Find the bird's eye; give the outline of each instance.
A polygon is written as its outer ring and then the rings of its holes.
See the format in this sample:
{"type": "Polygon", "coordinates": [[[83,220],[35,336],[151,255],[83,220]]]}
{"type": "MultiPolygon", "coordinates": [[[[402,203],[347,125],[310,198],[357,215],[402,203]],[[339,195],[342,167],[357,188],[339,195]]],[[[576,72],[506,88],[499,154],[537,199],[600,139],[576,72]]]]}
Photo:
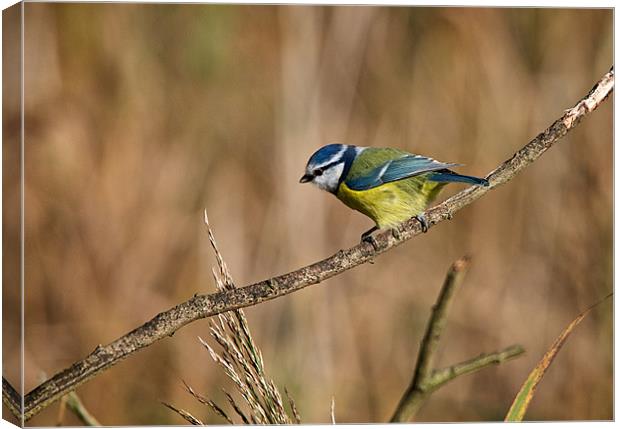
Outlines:
{"type": "Polygon", "coordinates": [[[323,170],[321,169],[317,169],[313,170],[313,175],[316,176],[321,176],[323,174],[323,170]]]}

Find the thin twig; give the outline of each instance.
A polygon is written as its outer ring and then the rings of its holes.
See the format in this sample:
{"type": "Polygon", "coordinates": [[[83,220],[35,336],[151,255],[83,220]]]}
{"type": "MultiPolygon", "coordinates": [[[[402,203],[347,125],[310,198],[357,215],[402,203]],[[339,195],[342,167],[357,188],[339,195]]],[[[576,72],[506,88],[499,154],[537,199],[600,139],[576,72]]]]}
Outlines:
{"type": "MultiPolygon", "coordinates": [[[[387,231],[377,235],[373,244],[362,243],[301,269],[238,289],[223,291],[208,295],[197,295],[191,299],[159,314],[149,321],[106,346],[97,347],[92,353],[39,385],[25,396],[24,420],[29,419],[69,392],[137,351],[171,335],[188,323],[235,309],[250,306],[288,294],[317,283],[372,260],[381,254],[421,233],[421,229],[418,220],[410,220],[399,226],[399,235],[387,231]]],[[[509,181],[534,161],[578,124],[580,120],[598,107],[614,89],[614,72],[612,68],[581,101],[568,110],[548,128],[487,176],[490,187],[470,187],[424,213],[430,226],[452,218],[454,213],[473,202],[491,190],[509,181]]],[[[12,394],[3,379],[3,400],[18,418],[20,406],[16,407],[14,398],[4,396],[12,394]]]]}
{"type": "Polygon", "coordinates": [[[453,263],[449,270],[436,303],[433,307],[432,314],[428,322],[424,337],[421,342],[413,377],[408,388],[404,393],[391,420],[393,422],[405,422],[410,420],[430,393],[429,380],[441,334],[447,319],[447,313],[456,289],[460,285],[469,265],[469,258],[465,257],[453,263]]]}
{"type": "Polygon", "coordinates": [[[451,366],[443,369],[433,371],[428,381],[427,390],[435,390],[459,376],[472,373],[480,370],[492,365],[497,365],[517,357],[526,352],[521,345],[513,345],[498,352],[483,354],[474,358],[451,366]]]}
{"type": "Polygon", "coordinates": [[[331,422],[334,426],[336,424],[335,413],[335,398],[333,395],[331,399],[330,414],[331,422]]]}

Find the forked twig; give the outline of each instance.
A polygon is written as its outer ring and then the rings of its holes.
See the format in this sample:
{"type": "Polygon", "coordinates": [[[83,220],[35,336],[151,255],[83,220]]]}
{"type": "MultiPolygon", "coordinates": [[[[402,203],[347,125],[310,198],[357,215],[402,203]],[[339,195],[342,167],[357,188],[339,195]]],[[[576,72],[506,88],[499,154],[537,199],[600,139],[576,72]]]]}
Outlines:
{"type": "Polygon", "coordinates": [[[458,376],[474,372],[494,364],[498,364],[522,354],[525,350],[520,346],[512,346],[500,352],[483,355],[462,363],[457,364],[441,370],[433,370],[436,353],[440,338],[447,320],[448,310],[454,297],[454,293],[461,283],[470,263],[469,258],[465,257],[453,263],[449,270],[427,325],[424,337],[421,342],[415,369],[409,386],[403,395],[392,417],[391,422],[409,422],[432,392],[458,376]]]}

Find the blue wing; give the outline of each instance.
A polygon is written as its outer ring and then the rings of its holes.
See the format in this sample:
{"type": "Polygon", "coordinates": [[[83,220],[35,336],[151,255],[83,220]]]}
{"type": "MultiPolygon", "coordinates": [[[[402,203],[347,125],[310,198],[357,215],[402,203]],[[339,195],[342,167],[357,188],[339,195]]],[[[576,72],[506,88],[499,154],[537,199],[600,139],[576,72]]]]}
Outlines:
{"type": "Polygon", "coordinates": [[[387,161],[374,169],[370,170],[367,174],[350,179],[345,182],[350,189],[358,191],[367,190],[381,185],[385,183],[396,181],[412,177],[427,172],[440,170],[459,165],[452,163],[443,163],[430,158],[417,155],[407,155],[403,157],[387,161]]]}

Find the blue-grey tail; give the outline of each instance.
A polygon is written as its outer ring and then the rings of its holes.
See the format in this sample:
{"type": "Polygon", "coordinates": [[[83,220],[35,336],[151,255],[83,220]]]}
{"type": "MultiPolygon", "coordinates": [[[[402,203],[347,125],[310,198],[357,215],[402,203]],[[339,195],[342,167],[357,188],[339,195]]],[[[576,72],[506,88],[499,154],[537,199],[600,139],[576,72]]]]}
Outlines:
{"type": "Polygon", "coordinates": [[[428,175],[428,180],[439,182],[458,182],[482,186],[489,186],[489,183],[487,179],[464,175],[459,174],[448,170],[444,170],[442,171],[433,172],[428,175]]]}

